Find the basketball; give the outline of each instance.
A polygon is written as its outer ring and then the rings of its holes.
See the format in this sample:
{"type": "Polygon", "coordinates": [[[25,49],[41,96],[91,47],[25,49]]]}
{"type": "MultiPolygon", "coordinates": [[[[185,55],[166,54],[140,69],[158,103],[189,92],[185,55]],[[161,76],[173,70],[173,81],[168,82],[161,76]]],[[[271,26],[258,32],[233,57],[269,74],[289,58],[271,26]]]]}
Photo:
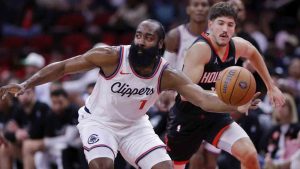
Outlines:
{"type": "Polygon", "coordinates": [[[246,69],[242,67],[236,66],[232,66],[223,70],[218,77],[215,86],[216,92],[220,100],[227,104],[238,106],[245,104],[251,100],[254,95],[256,91],[256,82],[254,77],[251,72],[246,69]]]}

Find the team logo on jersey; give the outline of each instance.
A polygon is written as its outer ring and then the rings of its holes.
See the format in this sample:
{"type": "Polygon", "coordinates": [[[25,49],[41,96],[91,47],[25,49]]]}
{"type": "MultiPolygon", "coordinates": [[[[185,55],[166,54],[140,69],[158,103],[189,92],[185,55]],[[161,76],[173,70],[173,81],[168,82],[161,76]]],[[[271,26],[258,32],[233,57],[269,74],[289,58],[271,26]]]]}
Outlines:
{"type": "Polygon", "coordinates": [[[216,57],[214,63],[214,64],[218,64],[218,61],[216,57]]]}
{"type": "Polygon", "coordinates": [[[247,82],[243,81],[242,81],[238,83],[240,84],[239,85],[242,89],[246,89],[248,85],[247,86],[247,82]]]}
{"type": "Polygon", "coordinates": [[[204,72],[203,76],[201,78],[200,83],[215,83],[218,77],[220,72],[204,72]]]}
{"type": "Polygon", "coordinates": [[[99,141],[99,138],[97,134],[92,134],[88,139],[88,144],[93,144],[99,141]]]}
{"type": "Polygon", "coordinates": [[[132,73],[124,72],[122,69],[120,72],[121,75],[127,75],[132,73]]]}
{"type": "Polygon", "coordinates": [[[130,97],[132,95],[144,95],[144,94],[148,95],[152,95],[154,92],[155,91],[154,88],[144,87],[146,88],[135,88],[129,87],[131,86],[125,83],[117,82],[115,83],[111,86],[111,91],[114,93],[118,93],[122,95],[120,96],[125,96],[130,97]]]}

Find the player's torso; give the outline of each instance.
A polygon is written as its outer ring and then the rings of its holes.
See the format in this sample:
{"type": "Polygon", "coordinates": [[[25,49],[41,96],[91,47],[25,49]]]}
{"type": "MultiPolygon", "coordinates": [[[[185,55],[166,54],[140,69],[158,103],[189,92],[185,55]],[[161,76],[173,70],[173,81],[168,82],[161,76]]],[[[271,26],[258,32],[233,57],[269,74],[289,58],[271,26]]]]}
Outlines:
{"type": "Polygon", "coordinates": [[[181,70],[182,70],[183,65],[184,63],[184,59],[186,55],[187,50],[188,50],[193,43],[194,43],[197,38],[198,37],[194,35],[190,32],[188,30],[186,26],[186,24],[182,24],[184,25],[181,25],[177,28],[179,32],[179,36],[180,38],[178,51],[176,65],[176,69],[181,70]]]}
{"type": "Polygon", "coordinates": [[[234,66],[236,62],[234,41],[230,40],[229,44],[223,57],[218,56],[218,55],[211,44],[209,39],[208,39],[206,34],[203,33],[197,40],[197,41],[201,41],[206,43],[210,46],[211,50],[211,56],[209,62],[205,64],[202,76],[198,84],[200,86],[206,90],[214,90],[215,84],[215,83],[220,72],[227,68],[227,67],[234,66]]]}
{"type": "MultiPolygon", "coordinates": [[[[224,58],[227,58],[223,60],[222,60],[214,50],[206,36],[207,35],[201,34],[195,42],[202,41],[206,43],[210,46],[211,50],[211,57],[208,63],[204,66],[204,70],[202,76],[197,84],[206,90],[214,90],[215,84],[215,83],[220,72],[226,68],[230,66],[236,65],[235,64],[236,60],[235,59],[235,48],[232,40],[231,40],[224,58]]],[[[175,107],[181,112],[190,112],[190,115],[194,114],[196,115],[200,113],[200,112],[205,113],[207,113],[205,111],[189,102],[181,100],[181,97],[177,96],[176,98],[176,102],[175,107]]],[[[222,114],[218,113],[209,113],[206,115],[211,116],[222,116],[222,114]]]]}
{"type": "Polygon", "coordinates": [[[144,116],[147,111],[154,103],[158,97],[160,84],[160,77],[166,65],[166,61],[162,58],[161,58],[155,71],[152,76],[147,78],[137,75],[129,63],[129,59],[128,55],[130,46],[122,46],[120,52],[120,63],[117,69],[114,74],[108,77],[104,77],[103,74],[99,75],[93,91],[91,95],[86,102],[86,106],[89,110],[91,114],[98,116],[97,118],[100,118],[102,122],[106,122],[125,124],[130,124],[144,116]]]}

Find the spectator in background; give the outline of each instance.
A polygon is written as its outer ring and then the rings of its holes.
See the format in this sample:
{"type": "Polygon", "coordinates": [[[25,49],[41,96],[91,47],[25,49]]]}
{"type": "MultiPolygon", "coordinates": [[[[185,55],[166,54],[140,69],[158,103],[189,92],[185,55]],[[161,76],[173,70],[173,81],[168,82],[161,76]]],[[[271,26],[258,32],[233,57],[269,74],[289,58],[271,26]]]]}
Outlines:
{"type": "MultiPolygon", "coordinates": [[[[45,66],[45,60],[43,56],[37,53],[32,52],[30,53],[29,53],[23,61],[23,64],[25,68],[25,78],[27,78],[31,76],[45,66]]],[[[50,83],[45,83],[47,84],[40,85],[35,88],[36,98],[42,102],[46,103],[49,105],[51,105],[50,96],[50,83]]]]}
{"type": "Polygon", "coordinates": [[[273,126],[266,136],[265,139],[262,139],[262,143],[264,151],[266,154],[266,160],[265,158],[266,163],[266,167],[267,169],[271,162],[274,166],[279,166],[283,164],[287,159],[285,157],[285,153],[287,149],[287,143],[289,140],[296,139],[300,130],[300,125],[298,122],[298,115],[296,109],[294,98],[290,95],[289,94],[285,94],[286,98],[286,102],[284,106],[280,107],[274,109],[273,116],[273,120],[274,124],[273,126]]]}
{"type": "MultiPolygon", "coordinates": [[[[83,157],[83,151],[78,147],[81,147],[78,130],[76,129],[78,114],[77,112],[79,107],[71,104],[68,98],[68,94],[62,89],[58,89],[51,92],[52,109],[52,113],[48,114],[47,119],[45,126],[45,137],[41,139],[35,140],[30,139],[25,141],[24,146],[24,156],[28,157],[24,161],[24,165],[25,169],[34,169],[34,165],[38,169],[45,169],[50,168],[51,162],[57,165],[57,169],[71,169],[75,168],[74,164],[79,163],[80,168],[84,168],[80,162],[85,163],[87,162],[83,159],[78,157],[83,157]],[[65,152],[65,156],[63,161],[63,155],[65,152]],[[72,153],[67,153],[71,151],[72,153]]],[[[86,169],[87,164],[85,164],[86,169]]]]}
{"type": "Polygon", "coordinates": [[[174,20],[176,16],[175,14],[176,12],[175,4],[171,2],[174,0],[157,0],[153,2],[152,1],[151,7],[154,17],[159,21],[167,28],[171,25],[174,20]]]}
{"type": "Polygon", "coordinates": [[[8,97],[4,99],[0,99],[0,138],[2,134],[3,137],[3,133],[5,126],[7,123],[12,117],[13,112],[15,111],[17,106],[16,107],[16,103],[14,103],[14,101],[12,97],[8,97]]]}
{"type": "Polygon", "coordinates": [[[30,139],[40,139],[44,137],[44,133],[45,127],[46,117],[49,112],[49,108],[46,104],[39,101],[36,96],[34,89],[27,89],[24,94],[18,97],[20,105],[19,110],[14,112],[12,117],[7,124],[4,130],[5,130],[4,135],[6,140],[8,140],[8,146],[1,148],[3,148],[0,155],[1,162],[2,168],[12,169],[12,164],[14,159],[22,160],[26,160],[27,156],[22,156],[23,148],[23,144],[25,140],[30,139]]]}
{"type": "Polygon", "coordinates": [[[292,95],[295,99],[298,112],[298,118],[300,114],[300,68],[299,70],[300,64],[300,58],[295,58],[293,59],[292,59],[291,63],[288,68],[288,77],[278,79],[278,83],[280,87],[284,91],[292,95]]]}
{"type": "MultiPolygon", "coordinates": [[[[17,112],[18,110],[18,106],[16,106],[16,103],[14,103],[13,97],[8,97],[4,99],[0,99],[0,156],[5,154],[9,154],[8,150],[7,145],[8,147],[8,142],[4,137],[5,128],[9,120],[10,121],[12,118],[13,114],[17,112]]],[[[6,163],[8,162],[4,160],[6,159],[0,157],[0,168],[11,168],[11,163],[6,163]]]]}
{"type": "MultiPolygon", "coordinates": [[[[134,33],[135,29],[141,21],[142,21],[148,18],[148,9],[146,3],[145,4],[143,0],[127,0],[125,1],[127,2],[120,6],[113,16],[110,18],[109,25],[110,26],[109,30],[113,30],[119,35],[126,35],[129,33],[134,33]]],[[[130,39],[132,38],[131,36],[130,39]]]]}
{"type": "Polygon", "coordinates": [[[34,1],[28,1],[13,0],[11,1],[5,1],[3,4],[4,8],[3,9],[5,17],[1,18],[2,20],[3,18],[3,24],[0,30],[3,36],[15,36],[27,38],[30,38],[39,34],[42,32],[42,28],[39,22],[38,23],[35,17],[34,5],[34,1]]]}

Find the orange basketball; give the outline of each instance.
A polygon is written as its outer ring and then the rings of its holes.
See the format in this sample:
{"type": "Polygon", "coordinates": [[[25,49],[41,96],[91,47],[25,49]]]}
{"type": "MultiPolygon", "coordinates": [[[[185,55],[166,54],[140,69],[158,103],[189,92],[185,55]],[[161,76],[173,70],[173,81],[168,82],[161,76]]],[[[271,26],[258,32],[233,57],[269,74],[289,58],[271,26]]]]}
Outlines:
{"type": "Polygon", "coordinates": [[[251,100],[255,93],[256,89],[256,82],[251,72],[246,69],[242,67],[236,66],[232,66],[223,70],[218,77],[215,86],[216,91],[219,98],[221,100],[226,103],[231,105],[238,106],[245,104],[251,100]]]}

